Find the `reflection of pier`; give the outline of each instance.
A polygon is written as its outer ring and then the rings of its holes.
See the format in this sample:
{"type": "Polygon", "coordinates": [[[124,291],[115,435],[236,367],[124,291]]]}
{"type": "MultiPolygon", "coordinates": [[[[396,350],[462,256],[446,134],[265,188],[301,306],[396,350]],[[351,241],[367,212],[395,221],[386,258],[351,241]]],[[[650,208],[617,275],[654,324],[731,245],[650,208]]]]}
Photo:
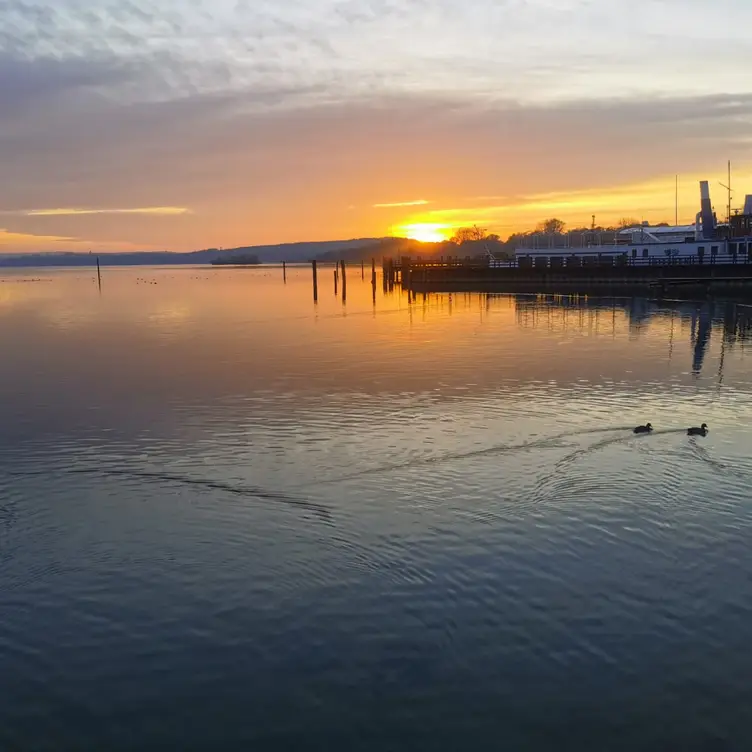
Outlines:
{"type": "Polygon", "coordinates": [[[687,326],[692,353],[692,371],[696,376],[701,373],[714,333],[721,338],[719,381],[722,377],[725,349],[752,339],[752,306],[729,303],[702,302],[698,303],[676,301],[660,303],[643,298],[617,299],[590,298],[582,296],[541,295],[535,296],[516,295],[515,300],[517,324],[523,328],[596,335],[616,335],[619,328],[636,336],[652,322],[670,321],[669,338],[669,360],[672,356],[675,336],[675,322],[677,318],[687,326]]]}

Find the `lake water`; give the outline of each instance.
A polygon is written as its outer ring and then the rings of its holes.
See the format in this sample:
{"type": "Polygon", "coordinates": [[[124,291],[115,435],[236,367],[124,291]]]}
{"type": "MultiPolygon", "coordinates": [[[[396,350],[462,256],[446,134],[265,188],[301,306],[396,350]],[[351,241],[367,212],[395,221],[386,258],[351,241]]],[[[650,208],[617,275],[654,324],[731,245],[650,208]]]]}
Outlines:
{"type": "Polygon", "coordinates": [[[310,269],[266,269],[104,269],[101,294],[91,270],[0,271],[0,750],[51,750],[744,750],[752,748],[752,661],[752,354],[745,310],[726,305],[471,295],[432,295],[412,301],[400,291],[372,293],[359,268],[348,271],[347,304],[334,296],[332,269],[320,269],[319,305],[312,302],[310,269]],[[709,436],[689,439],[684,429],[706,421],[709,436]],[[637,438],[628,429],[649,420],[656,433],[637,438]]]}

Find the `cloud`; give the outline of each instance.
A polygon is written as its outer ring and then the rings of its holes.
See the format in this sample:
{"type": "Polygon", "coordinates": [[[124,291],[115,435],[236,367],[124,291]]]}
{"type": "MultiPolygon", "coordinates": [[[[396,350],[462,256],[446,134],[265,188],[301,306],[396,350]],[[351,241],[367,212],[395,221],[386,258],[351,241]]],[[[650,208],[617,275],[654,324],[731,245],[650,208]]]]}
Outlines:
{"type": "Polygon", "coordinates": [[[0,248],[10,246],[14,247],[33,246],[39,247],[44,244],[54,244],[64,242],[78,243],[78,239],[55,236],[47,236],[13,232],[5,228],[0,228],[0,248]]]}
{"type": "Polygon", "coordinates": [[[14,232],[5,228],[0,228],[0,252],[7,253],[13,253],[29,251],[36,252],[60,251],[119,250],[136,250],[134,246],[128,243],[93,241],[80,238],[52,235],[35,234],[14,232]]]}
{"type": "Polygon", "coordinates": [[[15,59],[100,61],[96,68],[128,74],[114,95],[153,100],[232,91],[318,90],[321,99],[420,93],[513,98],[527,102],[601,98],[617,92],[631,96],[677,92],[711,94],[722,80],[725,91],[740,93],[750,89],[743,61],[749,57],[752,8],[746,0],[728,0],[726,14],[705,3],[685,0],[611,0],[605,4],[584,0],[474,0],[473,4],[452,0],[263,0],[173,0],[156,4],[148,0],[7,0],[0,3],[0,48],[15,59]],[[697,46],[718,41],[712,56],[697,55],[697,46]],[[636,39],[640,45],[613,42],[636,39]]]}
{"type": "Polygon", "coordinates": [[[387,203],[378,203],[373,205],[373,208],[389,208],[404,207],[419,206],[428,205],[430,202],[426,200],[416,200],[412,201],[399,202],[387,203]]]}
{"type": "Polygon", "coordinates": [[[607,4],[583,0],[303,0],[86,0],[0,0],[0,88],[5,98],[0,113],[0,202],[9,231],[31,235],[87,236],[151,247],[183,248],[381,234],[427,204],[380,201],[387,196],[431,196],[430,209],[473,210],[484,223],[495,207],[524,206],[528,197],[593,190],[618,203],[620,196],[605,191],[677,172],[709,173],[731,156],[738,165],[752,158],[752,94],[743,61],[752,55],[747,29],[752,21],[752,4],[728,0],[735,22],[698,0],[613,0],[607,4]],[[697,54],[705,39],[723,40],[709,57],[697,54]],[[137,207],[191,207],[193,213],[148,211],[137,207]]]}
{"type": "Polygon", "coordinates": [[[145,207],[143,208],[106,208],[102,209],[86,208],[61,208],[29,210],[21,213],[29,217],[60,216],[105,215],[140,215],[173,216],[190,213],[190,209],[182,207],[145,207]]]}
{"type": "Polygon", "coordinates": [[[44,57],[30,59],[15,57],[3,51],[0,55],[0,91],[2,91],[4,119],[12,112],[38,102],[48,106],[62,96],[74,91],[112,86],[126,82],[133,74],[124,63],[113,59],[88,59],[78,56],[63,59],[44,57]]]}
{"type": "MultiPolygon", "coordinates": [[[[191,207],[193,213],[176,215],[141,214],[137,223],[130,214],[97,212],[86,217],[86,235],[152,247],[187,248],[381,234],[408,219],[404,212],[426,205],[371,208],[398,185],[403,195],[430,195],[433,209],[513,205],[532,196],[607,190],[681,172],[712,174],[733,153],[738,170],[751,156],[752,95],[587,101],[528,106],[512,100],[478,104],[451,97],[383,97],[290,108],[248,109],[244,96],[228,93],[126,105],[95,99],[82,106],[64,99],[40,121],[35,113],[17,114],[0,136],[4,180],[0,188],[0,204],[14,213],[11,230],[19,232],[81,236],[81,215],[48,211],[42,216],[26,216],[29,207],[191,207]],[[489,200],[462,198],[475,196],[502,197],[489,200]],[[343,213],[343,205],[361,208],[343,213]]],[[[523,216],[504,219],[504,224],[519,226],[528,220],[523,216]]],[[[487,224],[487,211],[475,218],[487,224]]]]}

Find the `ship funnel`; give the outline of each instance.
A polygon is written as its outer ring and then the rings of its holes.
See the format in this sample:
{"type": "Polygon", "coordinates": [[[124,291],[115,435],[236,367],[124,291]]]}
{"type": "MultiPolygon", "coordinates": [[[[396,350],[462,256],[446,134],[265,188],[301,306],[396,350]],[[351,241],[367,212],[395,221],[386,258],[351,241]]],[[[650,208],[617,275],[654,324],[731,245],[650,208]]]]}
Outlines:
{"type": "Polygon", "coordinates": [[[708,181],[700,181],[701,205],[702,233],[703,239],[713,239],[715,231],[715,219],[710,199],[709,185],[708,181]]]}
{"type": "Polygon", "coordinates": [[[752,194],[745,196],[744,211],[743,211],[744,215],[752,215],[752,194]]]}

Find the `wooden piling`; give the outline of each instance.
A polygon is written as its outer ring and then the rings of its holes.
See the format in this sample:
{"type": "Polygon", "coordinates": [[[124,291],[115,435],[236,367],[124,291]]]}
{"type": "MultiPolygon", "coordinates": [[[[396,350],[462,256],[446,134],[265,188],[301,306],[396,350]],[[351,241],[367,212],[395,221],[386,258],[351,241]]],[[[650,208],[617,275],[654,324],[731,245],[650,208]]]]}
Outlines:
{"type": "Polygon", "coordinates": [[[283,281],[286,285],[286,263],[284,260],[282,263],[283,279],[283,281]]]}
{"type": "Polygon", "coordinates": [[[334,274],[334,293],[336,297],[338,294],[338,264],[336,269],[335,267],[334,274]]]}
{"type": "Polygon", "coordinates": [[[341,262],[342,292],[342,299],[344,303],[346,300],[347,290],[347,286],[346,269],[345,262],[343,259],[341,262]]]}
{"type": "Polygon", "coordinates": [[[100,292],[101,290],[101,278],[100,261],[99,256],[97,256],[96,261],[97,271],[98,285],[100,292]]]}
{"type": "Polygon", "coordinates": [[[364,279],[364,260],[361,260],[361,277],[363,281],[364,279]]]}
{"type": "Polygon", "coordinates": [[[313,286],[313,299],[315,303],[318,302],[318,293],[317,270],[317,261],[313,259],[312,264],[313,286]]]}

